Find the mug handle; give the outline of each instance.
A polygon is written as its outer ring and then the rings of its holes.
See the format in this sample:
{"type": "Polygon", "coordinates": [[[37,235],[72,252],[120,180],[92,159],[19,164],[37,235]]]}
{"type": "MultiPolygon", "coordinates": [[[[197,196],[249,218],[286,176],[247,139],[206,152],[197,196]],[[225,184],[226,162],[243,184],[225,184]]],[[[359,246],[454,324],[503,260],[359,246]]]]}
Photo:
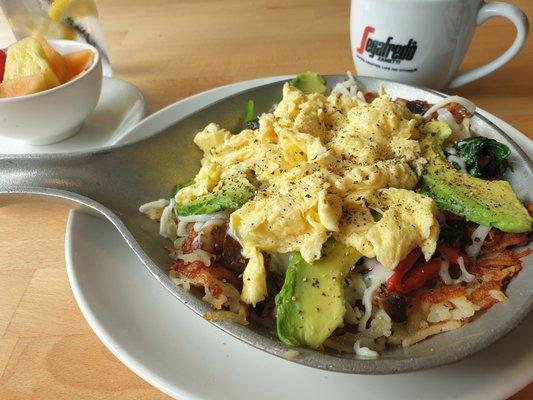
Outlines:
{"type": "Polygon", "coordinates": [[[496,59],[481,67],[460,74],[451,81],[448,86],[450,88],[455,88],[476,80],[488,74],[501,67],[512,59],[522,48],[527,38],[529,26],[527,17],[520,9],[513,5],[506,3],[497,2],[495,3],[487,3],[482,6],[478,12],[477,19],[477,25],[480,25],[490,18],[500,16],[507,18],[515,25],[517,31],[515,39],[512,45],[500,56],[496,59]]]}

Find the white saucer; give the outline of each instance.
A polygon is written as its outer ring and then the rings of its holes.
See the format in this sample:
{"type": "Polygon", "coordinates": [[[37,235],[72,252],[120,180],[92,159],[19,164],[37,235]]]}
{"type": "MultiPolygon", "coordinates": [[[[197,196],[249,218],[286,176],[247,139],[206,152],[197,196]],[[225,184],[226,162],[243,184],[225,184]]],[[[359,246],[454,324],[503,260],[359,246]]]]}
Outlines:
{"type": "MultiPolygon", "coordinates": [[[[322,399],[326,398],[403,399],[505,399],[533,381],[533,346],[530,339],[533,323],[532,315],[513,332],[486,350],[456,364],[413,373],[387,376],[367,376],[332,373],[301,366],[272,356],[244,344],[221,331],[193,313],[160,286],[138,260],[112,226],[105,221],[83,214],[71,212],[66,233],[66,259],[69,278],[76,299],[83,314],[96,334],[117,357],[141,377],[164,392],[176,398],[197,399],[322,399]]],[[[120,141],[124,142],[133,137],[140,138],[168,125],[187,113],[209,102],[245,88],[285,78],[276,77],[231,85],[206,92],[181,101],[151,116],[120,141]]],[[[531,142],[510,126],[483,112],[513,137],[531,156],[533,149],[531,142]]]]}
{"type": "Polygon", "coordinates": [[[125,81],[116,78],[104,77],[100,98],[94,111],[83,124],[79,132],[73,136],[60,142],[42,146],[31,145],[20,141],[0,137],[0,153],[20,154],[41,153],[60,153],[98,148],[114,144],[126,133],[144,117],[145,105],[143,94],[135,86],[125,81]]]}

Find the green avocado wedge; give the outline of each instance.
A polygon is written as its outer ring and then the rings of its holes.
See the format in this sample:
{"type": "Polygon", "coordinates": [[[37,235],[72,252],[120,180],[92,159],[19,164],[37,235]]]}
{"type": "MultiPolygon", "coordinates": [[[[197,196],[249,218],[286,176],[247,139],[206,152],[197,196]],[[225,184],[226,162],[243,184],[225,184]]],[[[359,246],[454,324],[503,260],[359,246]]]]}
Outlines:
{"type": "Polygon", "coordinates": [[[193,215],[211,214],[223,210],[233,211],[239,208],[254,196],[255,188],[249,181],[244,174],[238,174],[220,182],[213,190],[213,192],[200,197],[192,201],[181,203],[176,201],[175,210],[177,214],[182,216],[193,215]]]}
{"type": "Polygon", "coordinates": [[[362,256],[358,251],[330,239],[324,244],[322,257],[313,264],[307,263],[302,257],[300,253],[294,253],[286,273],[283,287],[276,297],[276,321],[278,338],[284,343],[290,345],[306,345],[312,348],[318,348],[343,322],[345,311],[345,300],[343,288],[343,281],[349,271],[362,256]]]}
{"type": "Polygon", "coordinates": [[[324,94],[327,90],[326,82],[322,76],[314,72],[307,71],[297,74],[297,76],[288,83],[293,86],[297,88],[306,94],[317,93],[324,94]]]}
{"type": "Polygon", "coordinates": [[[471,221],[481,225],[494,227],[504,232],[515,233],[530,232],[532,227],[532,220],[527,210],[520,201],[507,181],[499,180],[484,180],[456,170],[447,162],[442,152],[440,140],[428,135],[422,142],[424,155],[428,162],[427,167],[421,178],[423,183],[421,191],[434,199],[441,210],[465,217],[467,221],[471,221]]]}

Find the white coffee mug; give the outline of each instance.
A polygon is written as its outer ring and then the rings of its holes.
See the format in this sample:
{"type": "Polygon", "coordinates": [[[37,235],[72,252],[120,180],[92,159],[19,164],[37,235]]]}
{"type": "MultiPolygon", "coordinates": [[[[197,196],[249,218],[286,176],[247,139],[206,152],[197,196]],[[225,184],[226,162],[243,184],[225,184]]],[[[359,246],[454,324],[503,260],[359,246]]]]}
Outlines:
{"type": "Polygon", "coordinates": [[[453,88],[466,84],[487,75],[510,61],[521,49],[526,41],[528,30],[528,21],[523,12],[515,6],[505,3],[486,3],[481,0],[351,0],[351,24],[350,28],[352,53],[358,75],[377,77],[415,85],[440,89],[447,86],[453,88]],[[510,20],[515,25],[517,32],[516,37],[510,48],[499,57],[486,65],[464,73],[457,74],[458,69],[470,44],[475,28],[488,19],[499,15],[510,20]]]}

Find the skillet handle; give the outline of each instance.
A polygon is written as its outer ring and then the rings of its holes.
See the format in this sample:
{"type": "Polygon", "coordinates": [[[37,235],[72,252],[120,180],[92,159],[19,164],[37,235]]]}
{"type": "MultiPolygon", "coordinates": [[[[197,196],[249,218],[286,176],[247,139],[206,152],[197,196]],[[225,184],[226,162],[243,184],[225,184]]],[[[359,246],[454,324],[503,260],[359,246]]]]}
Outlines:
{"type": "Polygon", "coordinates": [[[129,182],[127,175],[121,179],[120,175],[127,174],[127,169],[120,169],[119,165],[127,156],[127,152],[110,149],[106,151],[83,153],[76,155],[0,155],[0,193],[4,194],[0,201],[19,201],[23,195],[35,195],[48,196],[54,201],[66,201],[69,205],[89,203],[84,198],[92,199],[94,202],[109,206],[111,197],[116,194],[112,191],[115,182],[129,182]]]}
{"type": "Polygon", "coordinates": [[[14,156],[10,155],[0,155],[0,193],[22,194],[26,193],[45,194],[48,189],[61,190],[86,195],[89,181],[97,182],[97,177],[93,176],[98,170],[98,158],[91,159],[91,154],[80,156],[65,156],[53,155],[49,156],[31,155],[14,156]]]}

